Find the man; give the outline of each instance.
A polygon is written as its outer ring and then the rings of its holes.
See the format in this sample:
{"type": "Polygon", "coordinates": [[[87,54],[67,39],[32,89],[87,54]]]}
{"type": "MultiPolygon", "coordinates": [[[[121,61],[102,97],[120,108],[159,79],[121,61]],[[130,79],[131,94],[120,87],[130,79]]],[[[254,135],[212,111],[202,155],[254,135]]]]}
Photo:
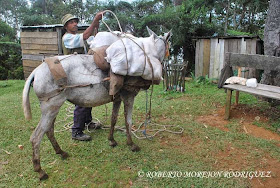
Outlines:
{"type": "MultiPolygon", "coordinates": [[[[66,32],[62,39],[62,43],[63,51],[64,55],[72,54],[75,52],[81,54],[86,53],[85,42],[84,40],[86,40],[90,37],[94,30],[98,31],[97,30],[99,26],[99,21],[102,17],[102,12],[96,13],[96,15],[92,23],[83,33],[79,34],[77,33],[78,29],[78,25],[79,19],[71,14],[67,14],[62,17],[62,23],[66,31],[66,32]]],[[[95,129],[101,126],[96,123],[91,122],[92,120],[91,112],[92,108],[81,107],[76,105],[74,112],[74,124],[72,127],[72,139],[83,141],[87,141],[91,140],[91,136],[83,133],[83,131],[85,128],[85,124],[87,124],[89,129],[95,129]]]]}

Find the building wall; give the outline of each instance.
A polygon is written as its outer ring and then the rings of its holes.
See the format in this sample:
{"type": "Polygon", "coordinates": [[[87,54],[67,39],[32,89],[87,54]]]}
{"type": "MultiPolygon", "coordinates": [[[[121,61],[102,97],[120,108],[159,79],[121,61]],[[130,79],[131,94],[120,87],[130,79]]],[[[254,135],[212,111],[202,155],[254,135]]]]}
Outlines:
{"type": "MultiPolygon", "coordinates": [[[[24,74],[25,80],[29,76],[34,69],[42,63],[44,58],[52,56],[61,55],[63,54],[61,40],[62,42],[63,29],[62,25],[47,25],[45,26],[25,26],[21,28],[20,39],[21,39],[22,57],[24,74]]],[[[78,33],[83,32],[89,25],[78,26],[78,33]]]]}
{"type": "MultiPolygon", "coordinates": [[[[253,54],[257,53],[258,38],[242,38],[224,38],[198,39],[196,42],[196,46],[195,69],[195,75],[196,77],[209,75],[209,78],[213,78],[218,79],[220,76],[221,70],[224,66],[225,54],[227,52],[242,53],[253,54]]],[[[256,74],[254,69],[247,70],[246,68],[241,68],[243,78],[244,77],[253,76],[256,74]]]]}

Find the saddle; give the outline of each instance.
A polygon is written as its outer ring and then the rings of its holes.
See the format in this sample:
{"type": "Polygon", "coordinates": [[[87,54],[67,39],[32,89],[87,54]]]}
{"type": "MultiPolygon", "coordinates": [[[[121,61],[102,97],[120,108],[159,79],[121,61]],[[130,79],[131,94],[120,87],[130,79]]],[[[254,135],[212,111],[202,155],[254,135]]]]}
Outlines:
{"type": "MultiPolygon", "coordinates": [[[[117,94],[124,85],[125,85],[130,88],[135,88],[133,87],[141,88],[145,88],[153,82],[149,80],[139,79],[135,77],[134,83],[127,83],[125,80],[125,76],[119,75],[112,72],[110,65],[105,59],[106,55],[106,49],[110,46],[100,46],[102,47],[94,48],[89,50],[88,54],[93,56],[94,61],[99,68],[104,71],[108,71],[109,73],[109,77],[104,79],[105,80],[109,80],[110,84],[109,91],[109,95],[113,96],[117,94]]],[[[62,66],[58,57],[50,57],[44,59],[47,64],[53,77],[56,84],[62,87],[67,86],[67,76],[62,66]]],[[[160,81],[155,81],[152,83],[158,85],[160,81]]]]}

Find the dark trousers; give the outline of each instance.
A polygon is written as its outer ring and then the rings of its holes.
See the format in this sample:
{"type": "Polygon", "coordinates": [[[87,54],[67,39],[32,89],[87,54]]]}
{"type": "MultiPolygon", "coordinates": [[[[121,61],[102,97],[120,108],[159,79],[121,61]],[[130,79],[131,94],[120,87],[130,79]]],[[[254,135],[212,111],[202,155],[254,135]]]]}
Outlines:
{"type": "Polygon", "coordinates": [[[85,128],[85,124],[90,123],[92,121],[92,117],[91,113],[92,109],[91,107],[81,107],[76,105],[75,107],[74,114],[74,125],[72,127],[72,132],[78,133],[76,132],[82,132],[85,128]]]}

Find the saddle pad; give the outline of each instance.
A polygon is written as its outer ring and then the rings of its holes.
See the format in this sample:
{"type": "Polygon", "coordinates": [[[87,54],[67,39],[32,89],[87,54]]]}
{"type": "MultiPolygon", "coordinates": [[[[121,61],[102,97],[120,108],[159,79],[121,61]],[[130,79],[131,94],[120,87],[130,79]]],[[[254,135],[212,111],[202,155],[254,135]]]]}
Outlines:
{"type": "Polygon", "coordinates": [[[106,71],[110,69],[110,67],[109,63],[105,60],[106,54],[106,49],[110,46],[106,45],[104,46],[98,47],[90,49],[88,53],[88,54],[92,55],[93,54],[94,61],[99,68],[104,71],[106,71]]]}
{"type": "Polygon", "coordinates": [[[45,58],[45,60],[44,60],[47,64],[54,79],[57,85],[62,86],[67,85],[67,76],[58,58],[59,57],[47,57],[49,58],[45,58]]]}
{"type": "Polygon", "coordinates": [[[114,96],[123,86],[124,80],[124,76],[120,75],[118,75],[114,73],[111,70],[110,72],[110,84],[109,95],[110,95],[114,96]]]}

